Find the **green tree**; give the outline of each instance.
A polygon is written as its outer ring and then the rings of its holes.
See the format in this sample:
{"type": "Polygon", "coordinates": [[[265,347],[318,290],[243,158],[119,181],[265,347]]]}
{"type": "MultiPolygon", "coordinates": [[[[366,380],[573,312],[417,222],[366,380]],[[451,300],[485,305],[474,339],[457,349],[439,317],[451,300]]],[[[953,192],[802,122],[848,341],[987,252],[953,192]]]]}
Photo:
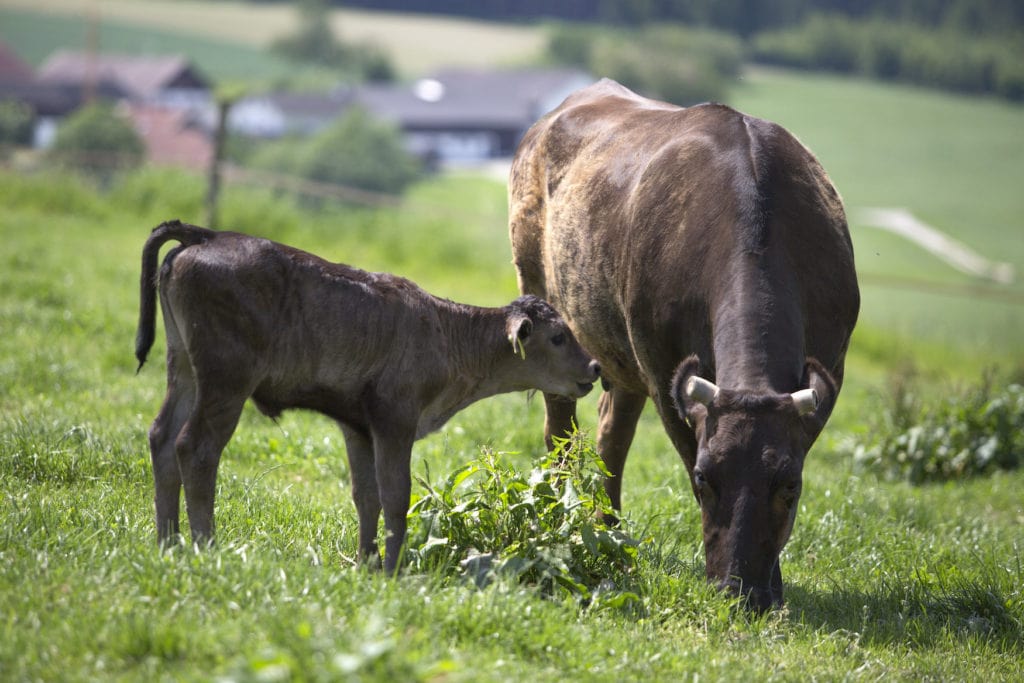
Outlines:
{"type": "Polygon", "coordinates": [[[276,41],[273,46],[274,50],[292,60],[317,64],[322,66],[344,70],[357,79],[375,81],[389,81],[394,79],[394,69],[387,53],[377,45],[366,43],[347,43],[337,38],[331,28],[329,6],[327,0],[299,0],[297,4],[299,15],[299,27],[295,34],[276,41]]]}
{"type": "Polygon", "coordinates": [[[13,100],[0,101],[0,157],[4,154],[3,150],[9,147],[25,146],[31,143],[32,136],[33,114],[31,108],[24,104],[13,100]]]}
{"type": "Polygon", "coordinates": [[[93,104],[84,107],[67,119],[59,128],[50,155],[57,163],[82,171],[98,174],[102,179],[119,170],[135,167],[143,163],[145,150],[143,142],[130,123],[116,113],[108,104],[93,104]]]}
{"type": "Polygon", "coordinates": [[[696,29],[670,24],[625,31],[615,31],[600,27],[558,24],[549,33],[548,56],[551,61],[584,68],[595,74],[612,78],[642,94],[683,105],[712,100],[722,101],[726,98],[728,86],[738,75],[742,57],[742,46],[735,36],[708,29],[696,29]]]}

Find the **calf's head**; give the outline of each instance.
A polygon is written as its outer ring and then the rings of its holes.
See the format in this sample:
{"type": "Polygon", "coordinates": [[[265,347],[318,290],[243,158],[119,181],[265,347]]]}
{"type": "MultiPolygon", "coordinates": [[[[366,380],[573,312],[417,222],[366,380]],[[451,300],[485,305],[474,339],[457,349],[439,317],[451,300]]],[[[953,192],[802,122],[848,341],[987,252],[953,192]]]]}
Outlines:
{"type": "Polygon", "coordinates": [[[518,356],[514,371],[521,389],[537,389],[546,393],[575,398],[585,396],[592,388],[600,373],[600,366],[580,345],[563,319],[548,303],[534,296],[523,296],[511,303],[506,309],[506,333],[514,354],[518,356]]]}
{"type": "Polygon", "coordinates": [[[699,361],[693,356],[680,365],[673,378],[672,395],[680,415],[694,431],[697,443],[696,457],[690,475],[692,487],[701,507],[707,578],[716,585],[746,598],[748,607],[759,611],[783,604],[779,556],[792,531],[802,485],[804,457],[830,414],[836,395],[835,381],[817,361],[808,359],[800,389],[792,393],[754,393],[720,388],[699,376],[699,361]]]}

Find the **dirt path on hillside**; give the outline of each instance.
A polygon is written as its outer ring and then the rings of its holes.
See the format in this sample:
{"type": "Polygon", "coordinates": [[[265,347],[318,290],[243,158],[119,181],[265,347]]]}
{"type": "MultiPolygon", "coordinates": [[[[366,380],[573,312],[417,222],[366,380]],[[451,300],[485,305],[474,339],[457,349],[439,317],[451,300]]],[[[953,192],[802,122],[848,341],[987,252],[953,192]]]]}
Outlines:
{"type": "Polygon", "coordinates": [[[1013,264],[991,261],[974,251],[970,247],[921,221],[906,209],[894,208],[866,208],[857,212],[856,217],[860,223],[889,231],[913,242],[942,260],[952,267],[962,272],[1001,284],[1011,284],[1015,277],[1013,264]]]}

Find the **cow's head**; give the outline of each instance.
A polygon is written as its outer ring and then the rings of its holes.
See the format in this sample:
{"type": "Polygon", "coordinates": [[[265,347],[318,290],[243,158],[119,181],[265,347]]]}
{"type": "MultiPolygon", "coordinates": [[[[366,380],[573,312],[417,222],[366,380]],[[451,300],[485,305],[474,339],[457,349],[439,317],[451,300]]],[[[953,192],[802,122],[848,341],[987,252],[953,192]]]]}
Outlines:
{"type": "Polygon", "coordinates": [[[791,533],[802,488],[802,472],[805,455],[825,424],[836,398],[836,385],[830,374],[815,360],[808,359],[800,389],[792,393],[754,393],[721,388],[699,376],[700,362],[692,356],[680,365],[673,378],[672,395],[679,413],[695,432],[697,444],[696,460],[690,474],[692,487],[701,507],[707,578],[719,587],[746,597],[748,606],[759,611],[783,604],[779,555],[791,533]]]}
{"type": "Polygon", "coordinates": [[[546,393],[569,397],[574,399],[583,397],[591,390],[600,373],[600,366],[580,345],[563,319],[548,303],[537,297],[528,295],[515,300],[506,309],[506,332],[513,353],[520,357],[515,372],[524,389],[536,389],[546,393]]]}

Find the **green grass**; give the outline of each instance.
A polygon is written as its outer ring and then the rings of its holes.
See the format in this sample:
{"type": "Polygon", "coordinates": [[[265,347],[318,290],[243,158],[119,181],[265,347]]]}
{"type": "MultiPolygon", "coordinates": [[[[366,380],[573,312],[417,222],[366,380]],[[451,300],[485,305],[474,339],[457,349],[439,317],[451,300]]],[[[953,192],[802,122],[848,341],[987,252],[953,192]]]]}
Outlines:
{"type": "MultiPolygon", "coordinates": [[[[644,414],[624,484],[629,531],[642,541],[635,575],[642,599],[639,609],[590,611],[570,599],[547,599],[534,589],[503,583],[481,590],[438,573],[412,573],[393,581],[352,568],[357,528],[340,436],[328,419],[292,412],[275,424],[248,408],[222,462],[218,498],[219,546],[199,555],[184,547],[160,554],[153,543],[151,483],[145,434],[163,393],[162,333],[149,363],[137,377],[132,356],[139,252],[148,229],[165,217],[199,220],[200,183],[175,174],[146,172],[102,196],[65,178],[3,175],[0,232],[0,574],[0,677],[13,680],[169,679],[424,680],[675,680],[693,677],[740,679],[1012,679],[1024,660],[1024,601],[1020,541],[1022,472],[1003,473],[950,486],[909,487],[856,471],[834,446],[871,406],[872,382],[854,376],[833,428],[809,459],[796,532],[784,555],[789,601],[784,611],[753,619],[738,613],[703,582],[698,512],[680,463],[650,411],[644,414]]],[[[314,215],[260,191],[229,188],[224,222],[361,265],[385,268],[393,246],[403,244],[392,270],[413,275],[429,289],[463,300],[501,304],[515,294],[504,234],[501,184],[453,178],[417,186],[404,209],[334,209],[314,215]],[[473,197],[455,210],[452,197],[473,197]]],[[[542,401],[511,394],[474,405],[415,447],[413,469],[436,487],[457,467],[480,456],[482,445],[499,453],[502,461],[526,472],[541,456],[542,401]]],[[[581,402],[581,425],[593,433],[596,398],[581,402]]]]}

